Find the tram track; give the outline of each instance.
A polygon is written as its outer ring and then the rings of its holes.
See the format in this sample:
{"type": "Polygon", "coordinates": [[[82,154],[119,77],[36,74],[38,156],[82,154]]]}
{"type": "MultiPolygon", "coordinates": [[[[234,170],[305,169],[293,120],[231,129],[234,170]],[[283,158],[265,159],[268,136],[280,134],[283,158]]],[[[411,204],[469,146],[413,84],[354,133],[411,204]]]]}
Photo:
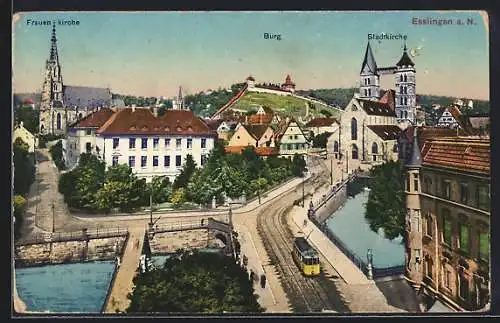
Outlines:
{"type": "MultiPolygon", "coordinates": [[[[333,282],[326,278],[322,268],[322,274],[318,277],[304,277],[292,258],[292,248],[294,237],[287,223],[287,215],[292,207],[290,200],[297,200],[300,196],[297,189],[277,200],[272,204],[260,211],[257,217],[257,229],[262,239],[267,253],[271,261],[278,273],[281,282],[290,302],[293,312],[320,312],[324,310],[348,311],[347,307],[343,306],[335,286],[332,286],[333,282]]],[[[309,190],[314,187],[320,186],[323,182],[317,174],[304,182],[304,188],[309,190]]]]}

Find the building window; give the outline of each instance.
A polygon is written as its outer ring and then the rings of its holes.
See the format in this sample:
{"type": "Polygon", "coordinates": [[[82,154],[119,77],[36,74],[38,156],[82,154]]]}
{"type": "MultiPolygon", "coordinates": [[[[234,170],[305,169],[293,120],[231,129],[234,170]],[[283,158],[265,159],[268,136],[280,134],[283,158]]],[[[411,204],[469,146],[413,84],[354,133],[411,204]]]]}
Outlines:
{"type": "Polygon", "coordinates": [[[56,120],[57,125],[55,126],[57,126],[57,130],[61,130],[61,114],[59,113],[57,113],[56,120]]]}
{"type": "Polygon", "coordinates": [[[158,149],[159,145],[159,138],[153,138],[153,149],[158,149]]]}
{"type": "Polygon", "coordinates": [[[354,118],[352,118],[351,121],[351,140],[357,140],[357,120],[354,118]]]}
{"type": "Polygon", "coordinates": [[[153,166],[156,167],[158,166],[158,156],[153,156],[153,166]]]}
{"type": "Polygon", "coordinates": [[[404,74],[404,80],[402,81],[407,82],[407,76],[408,75],[404,74]]]}
{"type": "Polygon", "coordinates": [[[393,151],[394,153],[398,152],[398,145],[396,142],[393,147],[393,151]]]}
{"type": "Polygon", "coordinates": [[[371,96],[371,89],[368,89],[368,96],[371,96]]]}
{"type": "Polygon", "coordinates": [[[91,143],[89,142],[87,142],[86,145],[86,151],[87,153],[91,153],[92,149],[91,143]]]}
{"type": "Polygon", "coordinates": [[[425,193],[431,193],[431,189],[432,181],[430,177],[426,176],[424,176],[424,182],[423,189],[425,193]]]}
{"type": "Polygon", "coordinates": [[[333,149],[334,152],[338,152],[339,150],[339,145],[338,141],[335,140],[334,142],[333,149]]]}
{"type": "Polygon", "coordinates": [[[408,191],[409,193],[410,189],[410,184],[411,180],[410,178],[410,174],[407,174],[406,183],[406,191],[408,191]]]}
{"type": "Polygon", "coordinates": [[[428,278],[432,279],[433,277],[433,272],[432,274],[433,268],[433,263],[431,258],[429,256],[426,260],[425,265],[425,273],[428,278]]]}
{"type": "Polygon", "coordinates": [[[449,289],[450,289],[451,285],[451,271],[448,270],[444,264],[443,266],[444,284],[445,287],[449,289]]]}
{"type": "Polygon", "coordinates": [[[204,148],[206,148],[206,138],[202,138],[201,141],[201,146],[202,150],[204,148]]]}
{"type": "Polygon", "coordinates": [[[403,94],[403,86],[400,86],[400,94],[403,94]]]}
{"type": "Polygon", "coordinates": [[[118,156],[113,156],[112,159],[112,166],[117,166],[118,164],[118,156]]]}
{"type": "Polygon", "coordinates": [[[182,157],[179,155],[177,155],[176,158],[176,166],[179,167],[181,166],[182,162],[182,157]]]}
{"type": "Polygon", "coordinates": [[[400,75],[400,82],[403,82],[403,75],[400,75]]]}
{"type": "MultiPolygon", "coordinates": [[[[407,119],[408,117],[408,112],[406,111],[404,111],[404,118],[407,119]]],[[[406,104],[406,97],[405,99],[405,106],[406,104]]]]}
{"type": "Polygon", "coordinates": [[[287,150],[292,150],[293,149],[293,145],[291,144],[287,144],[287,150]]]}
{"type": "Polygon", "coordinates": [[[490,209],[490,205],[489,187],[485,185],[481,185],[477,187],[476,192],[477,205],[480,209],[484,210],[488,210],[490,209]]]}
{"type": "Polygon", "coordinates": [[[86,131],[86,135],[91,135],[92,134],[92,130],[91,129],[87,129],[86,131]]]}
{"type": "Polygon", "coordinates": [[[418,192],[419,188],[418,185],[419,187],[418,182],[418,174],[413,174],[413,175],[414,191],[417,192],[418,192]]]}
{"type": "Polygon", "coordinates": [[[352,159],[356,159],[357,161],[358,157],[358,148],[354,143],[352,146],[352,151],[351,153],[352,159]]]}
{"type": "Polygon", "coordinates": [[[420,254],[420,249],[415,249],[415,269],[418,273],[420,270],[420,261],[421,263],[420,254]]]}
{"type": "Polygon", "coordinates": [[[366,98],[367,94],[367,89],[364,89],[364,95],[366,98]]]}
{"type": "Polygon", "coordinates": [[[141,167],[146,167],[147,165],[147,156],[141,156],[141,167]]]}
{"type": "Polygon", "coordinates": [[[433,233],[433,222],[432,217],[429,212],[426,217],[426,235],[430,237],[432,237],[433,233]]]}
{"type": "Polygon", "coordinates": [[[166,149],[170,148],[170,143],[171,139],[169,138],[165,138],[165,147],[166,149]]]}
{"type": "MultiPolygon", "coordinates": [[[[405,86],[404,88],[403,86],[404,94],[407,94],[407,87],[405,86]]],[[[406,99],[404,100],[406,101],[406,99]]],[[[405,103],[406,103],[407,102],[405,102],[405,103]]]]}
{"type": "MultiPolygon", "coordinates": [[[[378,147],[377,143],[374,142],[372,145],[372,154],[376,155],[377,153],[378,155],[378,147]]],[[[374,155],[374,159],[375,161],[375,157],[374,155]]]]}
{"type": "Polygon", "coordinates": [[[129,138],[129,149],[135,149],[135,147],[136,139],[134,138],[129,138]]]}
{"type": "Polygon", "coordinates": [[[460,202],[464,204],[467,204],[468,202],[468,198],[469,194],[468,187],[467,183],[461,183],[460,186],[460,202]]]}
{"type": "Polygon", "coordinates": [[[147,138],[141,138],[141,148],[143,149],[147,149],[147,138]]]}
{"type": "Polygon", "coordinates": [[[166,167],[170,167],[170,156],[164,156],[164,166],[166,167]]]}
{"type": "Polygon", "coordinates": [[[479,257],[481,260],[488,261],[489,263],[490,243],[490,234],[487,232],[479,232],[479,257]]]}
{"type": "Polygon", "coordinates": [[[192,138],[188,138],[187,141],[187,149],[192,149],[192,138]]]}
{"type": "Polygon", "coordinates": [[[129,166],[130,168],[134,168],[135,166],[135,156],[130,156],[129,159],[129,166]]]}
{"type": "Polygon", "coordinates": [[[460,246],[460,250],[464,252],[469,253],[469,234],[470,230],[468,226],[468,225],[461,223],[460,226],[460,238],[459,242],[460,246]]]}
{"type": "Polygon", "coordinates": [[[176,148],[179,149],[181,148],[182,140],[181,138],[177,138],[176,141],[176,148]]]}
{"type": "Polygon", "coordinates": [[[116,149],[119,145],[119,138],[113,138],[113,149],[116,149]]]}
{"type": "MultiPolygon", "coordinates": [[[[405,96],[404,101],[404,105],[407,105],[407,99],[405,96]]],[[[407,113],[405,113],[406,116],[404,117],[407,117],[407,113]]]]}
{"type": "Polygon", "coordinates": [[[415,214],[413,218],[412,230],[415,230],[416,232],[420,232],[420,217],[418,213],[419,212],[415,210],[415,214]]]}
{"type": "Polygon", "coordinates": [[[451,185],[449,180],[442,180],[442,192],[441,190],[442,196],[443,198],[450,199],[451,193],[451,185]]]}
{"type": "Polygon", "coordinates": [[[461,273],[459,276],[459,283],[460,285],[459,294],[462,299],[467,300],[469,296],[469,282],[461,273]]]}
{"type": "Polygon", "coordinates": [[[201,155],[200,165],[203,166],[205,163],[206,159],[206,155],[201,155]]]}
{"type": "Polygon", "coordinates": [[[445,209],[442,210],[443,218],[443,242],[450,246],[451,246],[452,242],[452,223],[449,210],[445,209]]]}

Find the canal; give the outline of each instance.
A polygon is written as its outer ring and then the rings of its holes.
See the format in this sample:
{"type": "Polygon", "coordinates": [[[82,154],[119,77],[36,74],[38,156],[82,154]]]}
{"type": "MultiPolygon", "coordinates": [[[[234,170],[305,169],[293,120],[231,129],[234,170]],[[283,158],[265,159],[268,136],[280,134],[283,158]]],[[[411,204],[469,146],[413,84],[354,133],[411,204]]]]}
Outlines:
{"type": "Polygon", "coordinates": [[[372,249],[373,253],[373,266],[376,268],[386,268],[398,266],[403,266],[405,262],[405,251],[401,236],[391,241],[385,238],[382,232],[376,233],[372,231],[364,217],[365,209],[365,205],[368,200],[369,191],[362,191],[351,198],[349,198],[344,205],[331,216],[326,222],[328,229],[336,235],[353,253],[366,262],[368,249],[372,249]]]}

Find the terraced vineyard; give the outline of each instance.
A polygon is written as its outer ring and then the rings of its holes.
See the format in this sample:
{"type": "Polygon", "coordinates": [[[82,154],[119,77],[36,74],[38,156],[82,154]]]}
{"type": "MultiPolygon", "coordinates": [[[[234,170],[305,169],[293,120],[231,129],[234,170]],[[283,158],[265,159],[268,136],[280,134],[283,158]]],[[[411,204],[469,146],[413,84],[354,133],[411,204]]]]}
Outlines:
{"type": "MultiPolygon", "coordinates": [[[[267,106],[271,108],[276,112],[280,114],[289,115],[296,117],[305,116],[308,102],[307,100],[292,96],[284,96],[268,93],[246,92],[235,104],[231,106],[231,109],[248,111],[251,110],[256,110],[261,106],[267,106]]],[[[309,109],[309,114],[316,116],[322,116],[321,111],[322,109],[329,111],[333,117],[340,117],[340,111],[319,103],[312,103],[312,105],[309,109]]]]}

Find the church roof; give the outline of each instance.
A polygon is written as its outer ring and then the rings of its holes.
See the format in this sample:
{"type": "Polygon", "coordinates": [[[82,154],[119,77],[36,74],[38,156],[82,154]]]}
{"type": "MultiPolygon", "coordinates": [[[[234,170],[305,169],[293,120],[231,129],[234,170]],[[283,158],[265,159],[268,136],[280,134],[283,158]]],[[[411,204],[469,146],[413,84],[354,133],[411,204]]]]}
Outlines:
{"type": "Polygon", "coordinates": [[[370,42],[368,42],[366,50],[364,59],[362,65],[360,74],[361,73],[368,73],[377,74],[377,65],[371,49],[370,42]]]}
{"type": "Polygon", "coordinates": [[[400,59],[396,65],[397,66],[413,66],[415,65],[409,56],[406,49],[406,44],[404,49],[402,57],[400,59]]]}
{"type": "Polygon", "coordinates": [[[421,149],[420,148],[418,144],[418,128],[416,128],[413,133],[413,136],[412,151],[408,161],[405,166],[412,167],[421,167],[422,163],[421,149]]]}
{"type": "Polygon", "coordinates": [[[370,100],[358,99],[359,102],[364,111],[369,115],[380,116],[386,116],[395,117],[395,113],[394,111],[389,104],[370,100]]]}
{"type": "Polygon", "coordinates": [[[385,141],[386,140],[396,140],[400,135],[402,130],[396,125],[368,125],[367,127],[373,131],[376,135],[385,141]]]}
{"type": "Polygon", "coordinates": [[[77,86],[64,86],[64,102],[66,107],[69,108],[75,107],[82,108],[110,107],[112,99],[111,92],[108,90],[110,89],[93,87],[77,86]]]}

